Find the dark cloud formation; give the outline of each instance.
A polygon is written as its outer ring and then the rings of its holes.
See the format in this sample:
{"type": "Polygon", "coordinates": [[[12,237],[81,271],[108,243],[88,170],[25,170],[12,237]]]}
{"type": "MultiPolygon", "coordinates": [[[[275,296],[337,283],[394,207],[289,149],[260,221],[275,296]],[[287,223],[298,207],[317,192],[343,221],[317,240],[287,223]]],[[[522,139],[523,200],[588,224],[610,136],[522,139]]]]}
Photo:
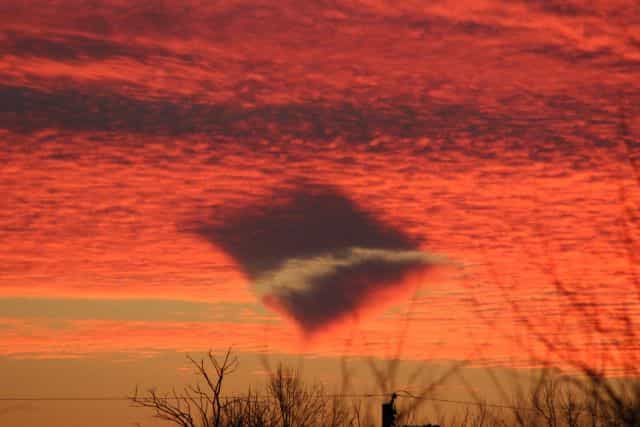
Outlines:
{"type": "Polygon", "coordinates": [[[204,133],[213,136],[241,137],[248,136],[264,137],[269,136],[326,139],[340,136],[359,141],[369,140],[377,133],[406,137],[414,137],[430,133],[429,129],[445,129],[475,127],[497,127],[490,116],[465,106],[433,103],[426,116],[400,100],[389,100],[376,106],[367,106],[344,102],[333,104],[318,102],[296,103],[248,108],[232,103],[200,103],[187,98],[142,100],[104,89],[98,92],[72,88],[48,92],[19,86],[0,85],[0,96],[5,101],[0,107],[0,128],[23,133],[53,128],[74,131],[103,131],[141,133],[148,135],[177,135],[204,133]]]}
{"type": "Polygon", "coordinates": [[[0,53],[7,55],[13,55],[25,58],[39,57],[62,62],[73,62],[82,60],[89,61],[98,61],[121,57],[126,57],[134,59],[139,62],[143,62],[151,56],[161,56],[165,57],[174,56],[171,51],[157,47],[153,48],[143,46],[136,44],[128,44],[101,38],[94,38],[79,34],[49,33],[35,35],[23,32],[13,31],[0,32],[0,40],[4,40],[0,47],[0,53]]]}
{"type": "Polygon", "coordinates": [[[288,149],[287,143],[295,139],[311,142],[345,140],[357,148],[383,137],[440,161],[442,152],[458,151],[482,159],[500,157],[502,152],[522,152],[533,159],[553,162],[579,151],[591,156],[594,141],[616,145],[610,138],[616,125],[620,98],[626,99],[629,116],[638,116],[638,90],[632,90],[638,68],[638,39],[630,36],[638,19],[634,2],[596,3],[524,0],[507,4],[491,1],[462,10],[452,2],[420,3],[332,1],[274,2],[237,0],[210,3],[153,1],[140,6],[119,0],[76,1],[72,7],[67,0],[18,2],[10,0],[0,5],[0,63],[0,129],[29,136],[44,129],[65,132],[105,132],[150,137],[205,135],[216,140],[255,141],[261,139],[288,149]],[[421,143],[399,140],[425,138],[421,143]],[[471,140],[462,148],[458,140],[471,140]]]}
{"type": "MultiPolygon", "coordinates": [[[[493,155],[493,142],[509,143],[512,149],[525,149],[542,161],[546,157],[539,144],[522,145],[520,138],[552,142],[553,152],[574,153],[576,144],[562,137],[566,120],[582,117],[601,118],[598,122],[612,127],[613,123],[600,109],[570,97],[550,97],[540,100],[535,94],[521,93],[520,99],[546,103],[553,109],[562,109],[562,115],[553,120],[530,113],[519,115],[509,115],[496,111],[483,111],[473,106],[427,99],[418,104],[406,99],[387,99],[371,105],[347,102],[334,103],[314,102],[245,107],[237,103],[206,103],[184,98],[143,100],[106,89],[97,91],[73,88],[48,91],[18,86],[0,85],[0,128],[17,133],[28,134],[46,129],[76,132],[112,132],[142,134],[149,136],[186,136],[194,134],[205,134],[212,138],[232,139],[243,138],[269,139],[284,141],[295,139],[322,141],[342,138],[354,144],[369,143],[378,135],[400,138],[416,138],[425,137],[438,139],[427,147],[416,146],[416,150],[424,154],[433,151],[463,151],[468,155],[482,158],[493,155]],[[464,147],[450,143],[452,138],[474,134],[475,144],[464,147]]],[[[575,130],[575,134],[592,141],[597,137],[589,128],[575,130]]]]}
{"type": "Polygon", "coordinates": [[[292,318],[307,332],[312,332],[357,310],[379,291],[399,285],[409,275],[428,268],[440,261],[419,251],[416,242],[400,231],[380,221],[357,205],[338,189],[330,186],[306,185],[273,196],[268,201],[250,206],[217,219],[214,224],[196,226],[196,232],[229,254],[247,274],[266,303],[283,311],[292,318]]]}

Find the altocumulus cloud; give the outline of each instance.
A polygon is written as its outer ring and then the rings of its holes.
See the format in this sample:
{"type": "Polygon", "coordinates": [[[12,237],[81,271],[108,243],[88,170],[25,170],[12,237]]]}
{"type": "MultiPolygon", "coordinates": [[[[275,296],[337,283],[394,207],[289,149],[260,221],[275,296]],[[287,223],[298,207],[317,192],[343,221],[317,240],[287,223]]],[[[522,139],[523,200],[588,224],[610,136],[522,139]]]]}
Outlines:
{"type": "Polygon", "coordinates": [[[226,213],[206,223],[197,224],[196,232],[231,256],[250,279],[264,303],[292,319],[307,333],[313,333],[334,322],[357,312],[379,296],[391,292],[411,280],[422,279],[437,266],[450,263],[447,259],[420,251],[417,243],[404,233],[379,220],[359,206],[338,189],[330,186],[308,184],[291,189],[275,192],[267,200],[226,213]]]}

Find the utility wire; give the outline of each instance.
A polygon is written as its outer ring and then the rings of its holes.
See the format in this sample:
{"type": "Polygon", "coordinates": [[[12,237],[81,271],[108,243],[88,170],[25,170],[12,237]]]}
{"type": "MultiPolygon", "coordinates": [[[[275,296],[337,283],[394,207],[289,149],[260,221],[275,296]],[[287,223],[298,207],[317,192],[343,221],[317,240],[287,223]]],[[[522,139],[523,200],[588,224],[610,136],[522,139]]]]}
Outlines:
{"type": "Polygon", "coordinates": [[[103,397],[0,397],[0,401],[118,401],[131,400],[126,397],[108,397],[103,397]]]}
{"type": "Polygon", "coordinates": [[[520,410],[535,411],[535,409],[530,407],[515,406],[511,405],[501,404],[482,402],[470,401],[447,399],[423,396],[417,396],[410,393],[408,391],[400,390],[398,393],[398,397],[406,397],[421,400],[426,400],[447,403],[480,406],[484,406],[496,408],[507,409],[515,409],[520,410]]]}
{"type": "MultiPolygon", "coordinates": [[[[471,406],[486,406],[495,408],[525,410],[533,410],[535,408],[515,406],[503,404],[491,403],[440,398],[414,395],[404,390],[399,390],[397,396],[400,398],[405,398],[471,406]]],[[[132,401],[132,397],[121,396],[85,397],[68,397],[0,397],[0,401],[68,401],[132,401]]],[[[368,393],[364,394],[327,394],[326,397],[343,398],[388,398],[392,393],[368,393]]],[[[178,400],[187,398],[187,396],[158,396],[156,400],[178,400]]],[[[274,399],[269,396],[254,395],[250,398],[257,398],[263,400],[274,399]]],[[[244,396],[221,396],[221,399],[226,400],[242,398],[244,396]]],[[[153,401],[153,399],[148,397],[137,397],[137,401],[153,401]]]]}

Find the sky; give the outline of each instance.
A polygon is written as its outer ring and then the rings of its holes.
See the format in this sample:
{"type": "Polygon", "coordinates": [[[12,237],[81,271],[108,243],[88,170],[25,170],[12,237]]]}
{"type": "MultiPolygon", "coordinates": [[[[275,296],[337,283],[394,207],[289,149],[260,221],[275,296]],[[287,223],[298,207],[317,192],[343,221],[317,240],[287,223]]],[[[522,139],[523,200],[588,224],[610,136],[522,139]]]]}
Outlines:
{"type": "MultiPolygon", "coordinates": [[[[129,394],[138,380],[131,373],[131,364],[157,371],[138,381],[168,384],[182,371],[184,352],[221,351],[231,346],[249,361],[263,355],[288,359],[399,358],[410,363],[468,362],[470,366],[528,369],[543,361],[567,367],[567,359],[622,375],[639,342],[629,340],[628,326],[640,323],[638,220],[632,215],[640,204],[640,10],[635,1],[378,0],[243,1],[5,0],[0,4],[0,396],[42,396],[71,390],[86,395],[129,394]],[[77,372],[108,372],[118,385],[105,386],[105,373],[80,382],[77,372]],[[39,386],[49,378],[61,386],[52,391],[39,386]]],[[[0,403],[0,420],[20,425],[20,415],[49,417],[51,409],[0,403]]],[[[248,368],[239,384],[251,383],[259,370],[248,368]]]]}

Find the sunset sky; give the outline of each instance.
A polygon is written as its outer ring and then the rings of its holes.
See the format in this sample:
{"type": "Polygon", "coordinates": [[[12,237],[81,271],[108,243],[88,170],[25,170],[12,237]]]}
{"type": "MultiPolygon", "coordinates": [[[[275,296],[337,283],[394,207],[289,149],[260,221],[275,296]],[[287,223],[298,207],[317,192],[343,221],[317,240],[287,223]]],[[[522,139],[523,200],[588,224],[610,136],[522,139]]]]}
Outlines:
{"type": "MultiPolygon", "coordinates": [[[[400,358],[410,363],[449,364],[466,359],[469,368],[534,368],[533,357],[565,367],[566,357],[619,374],[640,343],[625,340],[625,319],[640,325],[639,221],[630,214],[640,205],[640,10],[636,0],[579,1],[319,0],[154,0],[146,3],[121,0],[2,0],[0,10],[0,397],[125,396],[137,385],[169,385],[184,376],[184,354],[233,347],[248,365],[237,381],[238,390],[261,379],[259,355],[309,363],[324,382],[338,381],[327,368],[342,358],[400,358]],[[600,318],[608,334],[591,334],[584,313],[600,318]],[[551,355],[540,335],[559,345],[551,355]],[[558,285],[569,290],[572,298],[559,294],[558,285]]],[[[98,401],[74,410],[78,419],[68,419],[58,405],[0,400],[0,425],[21,426],[47,419],[51,426],[84,426],[89,414],[113,404],[98,401]]],[[[101,425],[130,425],[139,418],[125,404],[101,425]]]]}

